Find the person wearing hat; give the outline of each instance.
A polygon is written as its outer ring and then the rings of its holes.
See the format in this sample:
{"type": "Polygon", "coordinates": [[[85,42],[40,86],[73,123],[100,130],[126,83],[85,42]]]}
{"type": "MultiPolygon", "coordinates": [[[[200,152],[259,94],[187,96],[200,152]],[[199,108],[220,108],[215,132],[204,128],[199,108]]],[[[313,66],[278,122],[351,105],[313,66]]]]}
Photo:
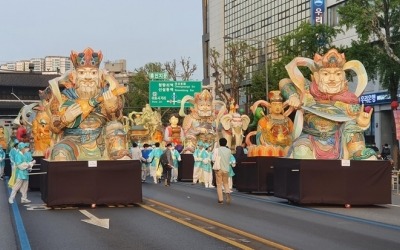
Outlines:
{"type": "Polygon", "coordinates": [[[29,148],[29,144],[22,142],[18,143],[18,150],[14,158],[15,170],[16,168],[15,174],[16,182],[12,187],[12,191],[8,200],[10,204],[13,204],[16,195],[19,190],[22,195],[21,199],[21,203],[30,203],[31,201],[27,199],[27,193],[29,181],[29,173],[28,171],[32,169],[33,165],[35,164],[35,160],[31,161],[28,160],[25,155],[29,148]]]}
{"type": "Polygon", "coordinates": [[[157,169],[161,167],[159,163],[161,155],[162,155],[163,151],[160,147],[160,143],[158,142],[157,141],[154,145],[154,147],[150,153],[148,157],[147,162],[150,163],[150,176],[152,176],[155,184],[157,184],[159,179],[161,178],[161,173],[158,173],[157,169]]]}
{"type": "Polygon", "coordinates": [[[19,141],[16,139],[15,138],[14,143],[12,147],[9,152],[9,156],[12,169],[14,169],[14,161],[15,155],[16,155],[18,151],[18,147],[19,141]]]}
{"type": "Polygon", "coordinates": [[[0,180],[3,180],[4,176],[5,159],[4,161],[5,158],[5,153],[3,149],[2,145],[0,145],[0,180]]]}
{"type": "Polygon", "coordinates": [[[212,183],[213,183],[213,174],[211,162],[212,158],[212,152],[211,147],[209,144],[205,143],[204,146],[206,150],[203,151],[202,156],[202,165],[203,173],[205,188],[212,188],[214,187],[212,183]]]}
{"type": "Polygon", "coordinates": [[[195,184],[199,181],[200,183],[203,179],[203,172],[201,167],[202,163],[202,154],[204,150],[204,145],[202,141],[198,141],[197,146],[193,154],[194,160],[193,179],[193,183],[191,184],[195,184]]]}

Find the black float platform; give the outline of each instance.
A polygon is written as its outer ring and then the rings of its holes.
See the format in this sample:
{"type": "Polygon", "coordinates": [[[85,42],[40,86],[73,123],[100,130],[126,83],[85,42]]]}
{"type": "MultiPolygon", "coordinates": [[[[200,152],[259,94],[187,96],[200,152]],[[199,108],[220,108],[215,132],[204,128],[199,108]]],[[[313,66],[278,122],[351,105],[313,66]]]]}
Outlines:
{"type": "Polygon", "coordinates": [[[41,188],[40,186],[42,200],[49,206],[56,206],[80,204],[95,204],[99,205],[104,204],[108,205],[115,204],[130,204],[142,202],[141,166],[140,161],[131,160],[109,161],[62,161],[58,162],[43,160],[41,162],[41,171],[48,173],[45,175],[41,175],[41,188]]]}

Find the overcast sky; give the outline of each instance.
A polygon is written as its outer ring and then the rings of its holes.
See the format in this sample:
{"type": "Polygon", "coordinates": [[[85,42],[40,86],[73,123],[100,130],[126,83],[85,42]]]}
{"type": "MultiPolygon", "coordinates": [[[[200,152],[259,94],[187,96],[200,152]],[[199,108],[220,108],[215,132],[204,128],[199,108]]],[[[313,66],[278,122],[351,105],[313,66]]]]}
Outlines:
{"type": "Polygon", "coordinates": [[[82,51],[87,47],[92,47],[95,51],[102,50],[104,57],[103,61],[112,60],[127,59],[127,70],[131,71],[144,65],[149,62],[164,62],[183,57],[190,58],[191,62],[199,66],[192,80],[202,80],[202,13],[200,0],[96,0],[70,0],[66,1],[50,0],[3,0],[0,6],[0,65],[7,62],[35,58],[43,58],[47,56],[69,56],[71,50],[82,51]]]}

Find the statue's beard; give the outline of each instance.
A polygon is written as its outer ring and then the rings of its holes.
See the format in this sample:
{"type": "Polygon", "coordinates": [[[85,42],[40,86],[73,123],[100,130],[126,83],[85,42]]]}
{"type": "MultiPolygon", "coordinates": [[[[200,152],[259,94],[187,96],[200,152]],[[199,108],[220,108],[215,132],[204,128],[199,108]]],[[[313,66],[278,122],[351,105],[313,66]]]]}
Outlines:
{"type": "Polygon", "coordinates": [[[318,85],[318,88],[320,92],[327,94],[336,94],[340,93],[344,90],[345,86],[345,81],[336,82],[332,81],[328,81],[318,85]]]}
{"type": "Polygon", "coordinates": [[[97,81],[92,80],[90,81],[82,81],[78,82],[76,89],[76,92],[80,99],[89,99],[96,96],[100,93],[100,89],[97,85],[97,81]]]}
{"type": "Polygon", "coordinates": [[[200,117],[210,117],[212,115],[212,111],[210,110],[198,110],[198,113],[200,117]]]}

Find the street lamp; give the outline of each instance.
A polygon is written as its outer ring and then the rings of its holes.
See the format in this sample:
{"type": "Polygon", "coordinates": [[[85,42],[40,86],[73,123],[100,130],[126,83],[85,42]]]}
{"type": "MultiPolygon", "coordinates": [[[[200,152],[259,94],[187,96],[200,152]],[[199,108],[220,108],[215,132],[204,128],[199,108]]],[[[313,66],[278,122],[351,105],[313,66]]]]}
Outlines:
{"type": "Polygon", "coordinates": [[[249,41],[262,42],[264,43],[265,55],[265,62],[266,78],[265,82],[266,86],[266,99],[267,101],[269,89],[268,86],[268,49],[267,45],[268,39],[267,35],[266,38],[264,40],[253,38],[245,38],[233,37],[225,35],[223,38],[225,40],[234,40],[249,41]]]}

